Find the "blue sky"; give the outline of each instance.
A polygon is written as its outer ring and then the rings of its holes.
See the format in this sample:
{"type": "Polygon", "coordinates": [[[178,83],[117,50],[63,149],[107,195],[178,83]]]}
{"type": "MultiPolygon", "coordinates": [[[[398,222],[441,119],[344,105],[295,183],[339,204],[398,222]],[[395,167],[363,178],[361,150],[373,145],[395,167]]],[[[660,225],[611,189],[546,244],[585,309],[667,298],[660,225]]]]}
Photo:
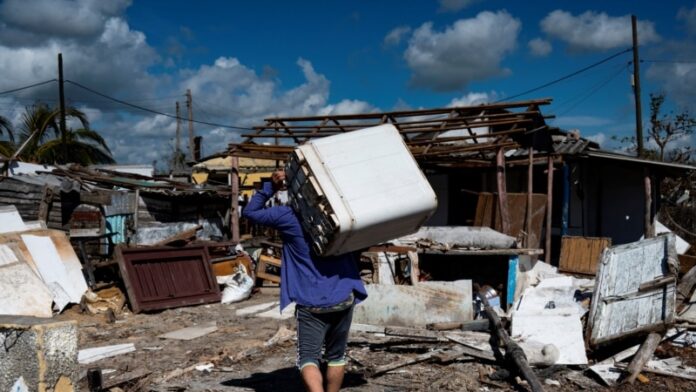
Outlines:
{"type": "MultiPolygon", "coordinates": [[[[642,60],[670,60],[666,63],[642,62],[643,106],[647,117],[649,92],[666,92],[671,108],[696,110],[696,3],[687,1],[581,2],[452,0],[399,2],[395,1],[259,1],[249,2],[205,1],[193,3],[184,1],[6,0],[0,3],[0,72],[7,77],[0,79],[0,91],[55,77],[55,55],[63,52],[66,77],[102,93],[170,114],[177,99],[183,104],[185,89],[193,89],[195,118],[205,121],[246,126],[259,124],[266,115],[307,115],[450,106],[495,101],[539,85],[607,57],[630,46],[630,13],[638,15],[642,60]]],[[[630,83],[629,52],[572,79],[517,99],[552,97],[555,102],[543,112],[558,115],[552,123],[567,129],[577,129],[611,149],[617,146],[609,139],[634,133],[634,114],[630,83]]],[[[175,125],[172,119],[125,108],[70,85],[66,87],[68,101],[89,114],[94,128],[103,133],[120,163],[164,162],[171,151],[175,125]]],[[[51,85],[0,97],[0,114],[18,122],[23,107],[37,99],[54,105],[57,88],[51,85]]],[[[196,133],[204,137],[204,154],[216,153],[238,137],[238,131],[196,124],[196,133]]],[[[680,144],[694,144],[694,139],[682,139],[680,144]]]]}

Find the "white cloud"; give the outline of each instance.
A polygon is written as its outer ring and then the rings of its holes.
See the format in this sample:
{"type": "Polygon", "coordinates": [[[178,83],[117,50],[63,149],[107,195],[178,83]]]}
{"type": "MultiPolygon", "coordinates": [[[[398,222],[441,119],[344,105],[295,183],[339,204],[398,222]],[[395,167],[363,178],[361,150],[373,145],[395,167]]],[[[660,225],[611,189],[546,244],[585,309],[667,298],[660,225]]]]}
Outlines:
{"type": "MultiPolygon", "coordinates": [[[[550,36],[560,40],[566,42],[571,50],[586,51],[599,51],[630,46],[632,42],[631,21],[630,14],[617,17],[613,17],[603,12],[587,11],[576,16],[566,11],[560,10],[555,10],[545,17],[540,24],[543,31],[550,36]]],[[[660,37],[655,30],[654,24],[649,21],[638,21],[638,33],[641,44],[658,42],[660,37]]]]}
{"type": "Polygon", "coordinates": [[[344,99],[336,104],[331,104],[327,105],[320,109],[317,114],[322,115],[337,115],[350,114],[365,113],[376,112],[378,109],[372,105],[365,101],[344,99]]]}
{"type": "Polygon", "coordinates": [[[411,32],[411,28],[408,26],[400,26],[391,30],[385,37],[383,42],[385,46],[398,45],[401,41],[404,36],[411,32]]]}
{"type": "Polygon", "coordinates": [[[470,92],[460,97],[452,99],[447,105],[447,107],[453,107],[470,106],[489,103],[498,99],[498,94],[494,91],[489,92],[470,92]]]}
{"type": "Polygon", "coordinates": [[[95,0],[6,0],[0,6],[0,43],[11,46],[37,46],[56,39],[81,39],[99,36],[104,29],[105,22],[110,18],[121,14],[130,4],[130,0],[105,1],[95,0]]]}
{"type": "Polygon", "coordinates": [[[456,12],[461,10],[478,1],[479,0],[439,0],[440,5],[439,12],[456,12]]]}
{"type": "Polygon", "coordinates": [[[589,140],[590,140],[599,144],[600,148],[603,146],[608,139],[605,133],[600,132],[593,135],[589,135],[584,137],[589,140]]]}
{"type": "MultiPolygon", "coordinates": [[[[181,95],[190,87],[194,100],[194,119],[209,122],[247,126],[257,125],[267,116],[351,113],[377,110],[365,101],[345,99],[335,103],[329,101],[330,81],[315,69],[310,61],[299,58],[297,64],[305,79],[297,85],[284,87],[278,76],[263,70],[258,72],[233,56],[221,56],[211,64],[205,64],[193,69],[170,69],[168,73],[151,73],[150,67],[163,64],[162,58],[148,42],[144,33],[131,27],[123,14],[130,1],[107,2],[96,0],[17,1],[9,0],[0,5],[0,73],[11,77],[0,78],[0,91],[57,77],[57,53],[63,52],[65,77],[102,93],[168,113],[174,113],[174,97],[167,103],[156,97],[181,95]],[[18,10],[22,4],[26,9],[18,10]]],[[[166,116],[150,114],[120,105],[89,93],[71,84],[66,84],[66,100],[87,114],[92,126],[105,138],[116,160],[121,163],[149,163],[153,161],[166,162],[173,150],[176,125],[176,120],[166,116]]],[[[12,96],[0,97],[1,114],[18,124],[25,106],[38,98],[55,105],[57,85],[51,84],[44,87],[27,90],[12,96]]],[[[242,131],[196,124],[195,133],[203,137],[203,154],[224,151],[228,143],[239,140],[242,131]]],[[[182,124],[182,148],[187,147],[187,124],[182,124]]]]}
{"type": "Polygon", "coordinates": [[[461,89],[474,80],[480,80],[509,73],[509,71],[500,67],[502,59],[515,48],[518,34],[521,28],[521,22],[505,11],[491,12],[485,11],[472,18],[459,20],[441,32],[434,31],[432,22],[425,23],[413,32],[407,49],[404,54],[407,63],[412,72],[411,85],[439,91],[453,91],[461,89]]]}
{"type": "Polygon", "coordinates": [[[528,42],[528,46],[530,51],[533,56],[539,57],[543,57],[548,55],[552,50],[552,46],[550,42],[541,38],[534,38],[528,42]]]}
{"type": "Polygon", "coordinates": [[[696,34],[696,4],[694,7],[690,9],[684,7],[680,8],[677,15],[677,19],[685,22],[687,29],[690,34],[696,34]]]}

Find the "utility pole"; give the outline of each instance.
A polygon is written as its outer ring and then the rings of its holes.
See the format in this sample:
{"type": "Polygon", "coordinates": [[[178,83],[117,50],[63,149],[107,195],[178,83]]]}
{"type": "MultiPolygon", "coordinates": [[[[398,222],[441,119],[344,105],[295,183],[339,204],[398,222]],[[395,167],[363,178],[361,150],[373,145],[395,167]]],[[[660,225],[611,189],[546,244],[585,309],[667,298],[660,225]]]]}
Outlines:
{"type": "MultiPolygon", "coordinates": [[[[64,85],[63,66],[62,53],[58,53],[58,58],[59,94],[60,116],[60,124],[61,140],[65,142],[66,132],[66,121],[65,106],[64,89],[64,85]]],[[[63,158],[67,160],[68,154],[66,143],[63,143],[63,158]]]]}
{"type": "Polygon", "coordinates": [[[187,100],[188,118],[188,126],[189,150],[189,157],[192,161],[194,158],[194,139],[193,118],[192,97],[190,89],[187,89],[186,96],[187,100]]]}
{"type": "Polygon", "coordinates": [[[640,77],[639,55],[638,48],[637,20],[635,15],[631,15],[633,51],[633,84],[636,120],[636,131],[637,153],[639,157],[643,155],[644,151],[643,142],[642,111],[641,100],[640,77]]]}
{"type": "Polygon", "coordinates": [[[178,101],[176,101],[176,132],[175,149],[175,153],[178,158],[178,155],[180,151],[180,140],[181,126],[181,122],[180,105],[178,101]]]}

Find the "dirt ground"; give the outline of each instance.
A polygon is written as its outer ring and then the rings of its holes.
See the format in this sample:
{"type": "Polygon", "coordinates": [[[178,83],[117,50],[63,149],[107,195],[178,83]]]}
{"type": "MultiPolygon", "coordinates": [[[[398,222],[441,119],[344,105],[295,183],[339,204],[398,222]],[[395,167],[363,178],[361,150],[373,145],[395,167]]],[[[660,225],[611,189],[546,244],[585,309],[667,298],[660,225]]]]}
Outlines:
{"type": "MultiPolygon", "coordinates": [[[[236,316],[235,311],[249,306],[278,300],[278,288],[264,288],[246,301],[230,305],[212,304],[173,309],[155,313],[135,314],[125,312],[117,316],[116,322],[110,324],[104,315],[86,315],[76,306],[60,315],[59,319],[76,319],[79,323],[79,345],[81,349],[115,344],[134,343],[136,351],[81,366],[80,390],[88,390],[85,375],[89,368],[102,368],[104,383],[125,373],[142,370],[151,372],[148,376],[121,386],[124,391],[303,391],[301,380],[295,366],[295,342],[293,334],[284,329],[295,330],[293,318],[283,320],[253,316],[236,316]],[[182,328],[213,322],[217,322],[217,331],[189,341],[162,339],[158,335],[182,328]],[[210,372],[196,370],[193,365],[212,362],[214,366],[210,372]],[[280,338],[280,343],[265,345],[273,338],[280,338]]],[[[505,370],[498,365],[469,359],[443,364],[425,362],[409,366],[372,378],[364,376],[365,366],[387,364],[404,357],[414,357],[428,349],[423,344],[389,345],[367,333],[354,333],[348,346],[349,365],[343,388],[348,391],[492,391],[498,390],[525,391],[527,387],[506,376],[505,370]]],[[[649,383],[606,388],[577,368],[560,367],[540,370],[538,374],[547,391],[696,391],[696,382],[648,374],[649,383]]],[[[682,356],[690,366],[696,366],[696,350],[663,345],[656,354],[661,357],[682,356]]]]}

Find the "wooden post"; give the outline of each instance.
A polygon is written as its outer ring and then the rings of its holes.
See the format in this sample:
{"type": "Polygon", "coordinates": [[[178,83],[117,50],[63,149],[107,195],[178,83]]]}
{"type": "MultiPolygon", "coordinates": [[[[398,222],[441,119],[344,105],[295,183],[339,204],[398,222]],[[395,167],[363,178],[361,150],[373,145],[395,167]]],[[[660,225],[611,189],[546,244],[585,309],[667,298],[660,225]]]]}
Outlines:
{"type": "Polygon", "coordinates": [[[642,115],[641,95],[640,74],[640,65],[638,47],[637,19],[635,15],[631,15],[632,29],[632,33],[633,69],[633,79],[636,127],[636,131],[637,153],[639,157],[643,156],[644,151],[643,142],[642,115]]]}
{"type": "Polygon", "coordinates": [[[187,100],[188,120],[188,133],[189,155],[189,159],[194,160],[194,137],[193,118],[192,97],[191,90],[187,88],[186,96],[187,100]]]}
{"type": "Polygon", "coordinates": [[[650,174],[649,169],[645,168],[644,171],[645,198],[644,230],[644,235],[645,239],[654,237],[655,234],[652,219],[652,190],[650,174]]]}
{"type": "Polygon", "coordinates": [[[64,161],[59,163],[67,163],[69,162],[67,146],[66,139],[67,135],[66,130],[66,113],[64,91],[64,83],[63,64],[62,53],[58,53],[58,58],[59,87],[59,103],[60,117],[59,121],[60,133],[60,138],[62,142],[61,152],[62,158],[64,161]]]}
{"type": "Polygon", "coordinates": [[[510,220],[508,206],[506,187],[505,159],[504,154],[504,150],[502,147],[498,149],[496,156],[497,182],[499,206],[503,233],[510,235],[510,220]]]}
{"type": "Polygon", "coordinates": [[[520,374],[529,384],[533,392],[543,392],[543,387],[531,368],[528,363],[524,352],[520,346],[511,339],[503,327],[500,319],[495,311],[490,305],[486,297],[486,293],[480,291],[479,296],[483,304],[486,315],[490,322],[492,333],[505,347],[505,355],[507,360],[514,364],[520,374]]]}
{"type": "Polygon", "coordinates": [[[646,338],[628,366],[626,370],[628,372],[628,376],[626,377],[625,382],[632,383],[640,373],[646,362],[648,362],[653,355],[663,336],[655,332],[651,332],[646,338]]]}
{"type": "Polygon", "coordinates": [[[176,133],[175,148],[175,152],[177,155],[177,160],[178,158],[178,154],[180,150],[180,143],[181,123],[181,119],[180,106],[178,100],[176,103],[176,133]]]}
{"type": "Polygon", "coordinates": [[[530,236],[532,232],[532,219],[533,197],[533,168],[534,150],[530,146],[528,154],[529,160],[528,167],[527,200],[526,223],[526,238],[525,245],[528,249],[532,247],[531,240],[530,236]]]}
{"type": "Polygon", "coordinates": [[[551,241],[552,219],[553,195],[553,156],[549,154],[548,159],[548,165],[547,172],[548,170],[547,181],[547,195],[546,218],[546,227],[545,250],[545,258],[547,263],[551,264],[551,241]]]}
{"type": "Polygon", "coordinates": [[[230,176],[231,188],[231,209],[232,207],[231,216],[231,226],[232,242],[239,242],[240,237],[239,218],[238,208],[239,204],[239,160],[237,156],[232,156],[231,159],[232,160],[230,176]]]}

